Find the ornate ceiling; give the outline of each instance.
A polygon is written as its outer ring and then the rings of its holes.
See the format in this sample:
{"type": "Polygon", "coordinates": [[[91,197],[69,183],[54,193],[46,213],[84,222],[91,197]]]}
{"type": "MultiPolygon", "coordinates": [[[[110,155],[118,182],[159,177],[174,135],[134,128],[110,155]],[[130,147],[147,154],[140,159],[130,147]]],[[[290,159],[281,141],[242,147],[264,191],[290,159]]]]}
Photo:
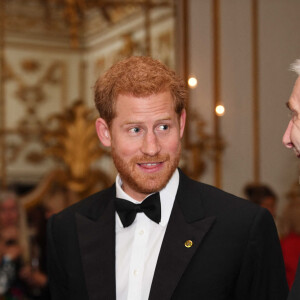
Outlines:
{"type": "Polygon", "coordinates": [[[6,34],[10,36],[21,37],[27,36],[33,38],[47,38],[64,39],[68,38],[73,46],[81,46],[81,39],[85,36],[97,35],[117,24],[142,13],[146,14],[149,9],[157,7],[169,7],[173,5],[173,0],[91,0],[3,0],[2,9],[4,11],[5,29],[6,34]]]}

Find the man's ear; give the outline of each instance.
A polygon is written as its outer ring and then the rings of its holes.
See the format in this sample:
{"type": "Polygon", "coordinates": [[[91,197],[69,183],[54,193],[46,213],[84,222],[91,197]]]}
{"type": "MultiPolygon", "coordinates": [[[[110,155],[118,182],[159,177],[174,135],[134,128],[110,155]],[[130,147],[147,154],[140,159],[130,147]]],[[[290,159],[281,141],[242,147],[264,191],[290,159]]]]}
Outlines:
{"type": "Polygon", "coordinates": [[[182,138],[184,131],[186,120],[186,111],[184,108],[181,113],[179,121],[180,121],[180,138],[182,138]]]}
{"type": "Polygon", "coordinates": [[[105,120],[101,118],[98,118],[95,123],[98,137],[101,143],[106,147],[110,147],[111,145],[111,138],[109,128],[105,120]]]}

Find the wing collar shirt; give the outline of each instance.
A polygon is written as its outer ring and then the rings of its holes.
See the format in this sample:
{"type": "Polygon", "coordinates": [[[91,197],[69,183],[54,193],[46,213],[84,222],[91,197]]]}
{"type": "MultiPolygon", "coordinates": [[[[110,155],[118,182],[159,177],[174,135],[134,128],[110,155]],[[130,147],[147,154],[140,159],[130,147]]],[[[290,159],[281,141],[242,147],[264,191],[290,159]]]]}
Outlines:
{"type": "MultiPolygon", "coordinates": [[[[175,198],[179,183],[179,173],[177,168],[166,186],[160,191],[161,209],[161,220],[159,224],[152,221],[143,213],[138,213],[133,223],[128,227],[124,228],[117,213],[116,214],[116,290],[117,300],[145,300],[149,298],[150,290],[155,269],[158,257],[175,198]]],[[[123,191],[122,187],[122,181],[119,175],[117,175],[116,182],[116,196],[135,203],[140,203],[132,198],[123,191]]]]}

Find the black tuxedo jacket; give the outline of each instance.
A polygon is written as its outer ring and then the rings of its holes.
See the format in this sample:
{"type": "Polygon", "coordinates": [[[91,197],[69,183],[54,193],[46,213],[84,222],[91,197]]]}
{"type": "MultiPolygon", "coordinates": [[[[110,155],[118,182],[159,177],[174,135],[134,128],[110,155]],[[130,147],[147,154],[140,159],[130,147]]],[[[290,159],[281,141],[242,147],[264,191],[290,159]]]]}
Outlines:
{"type": "MultiPolygon", "coordinates": [[[[285,275],[284,265],[276,229],[272,217],[267,210],[210,186],[191,180],[180,171],[180,183],[157,263],[149,297],[150,300],[185,299],[194,300],[223,300],[227,299],[254,300],[264,299],[277,300],[286,300],[288,291],[285,275]],[[191,240],[194,244],[189,248],[185,247],[186,240],[191,240]]],[[[115,185],[108,189],[95,194],[52,217],[48,224],[48,258],[50,285],[53,299],[70,300],[116,300],[115,271],[115,212],[114,207],[115,185]]]]}
{"type": "Polygon", "coordinates": [[[289,295],[288,300],[299,300],[300,298],[300,259],[299,261],[297,271],[294,282],[289,295]]]}

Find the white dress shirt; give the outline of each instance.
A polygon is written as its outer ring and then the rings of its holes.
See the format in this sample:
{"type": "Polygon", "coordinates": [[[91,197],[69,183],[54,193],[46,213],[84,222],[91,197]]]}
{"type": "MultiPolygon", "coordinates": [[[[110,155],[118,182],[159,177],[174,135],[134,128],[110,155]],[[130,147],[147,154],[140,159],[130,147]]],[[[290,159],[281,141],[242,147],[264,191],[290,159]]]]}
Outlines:
{"type": "MultiPolygon", "coordinates": [[[[124,228],[117,213],[116,214],[116,290],[117,300],[148,300],[151,286],[158,257],[166,229],[169,220],[179,183],[179,173],[177,168],[166,187],[160,191],[161,209],[161,220],[159,224],[152,221],[143,213],[137,213],[135,220],[129,227],[124,228]]],[[[122,181],[119,175],[117,175],[116,182],[116,197],[125,199],[134,203],[140,203],[132,198],[123,191],[122,187],[122,181]]]]}

